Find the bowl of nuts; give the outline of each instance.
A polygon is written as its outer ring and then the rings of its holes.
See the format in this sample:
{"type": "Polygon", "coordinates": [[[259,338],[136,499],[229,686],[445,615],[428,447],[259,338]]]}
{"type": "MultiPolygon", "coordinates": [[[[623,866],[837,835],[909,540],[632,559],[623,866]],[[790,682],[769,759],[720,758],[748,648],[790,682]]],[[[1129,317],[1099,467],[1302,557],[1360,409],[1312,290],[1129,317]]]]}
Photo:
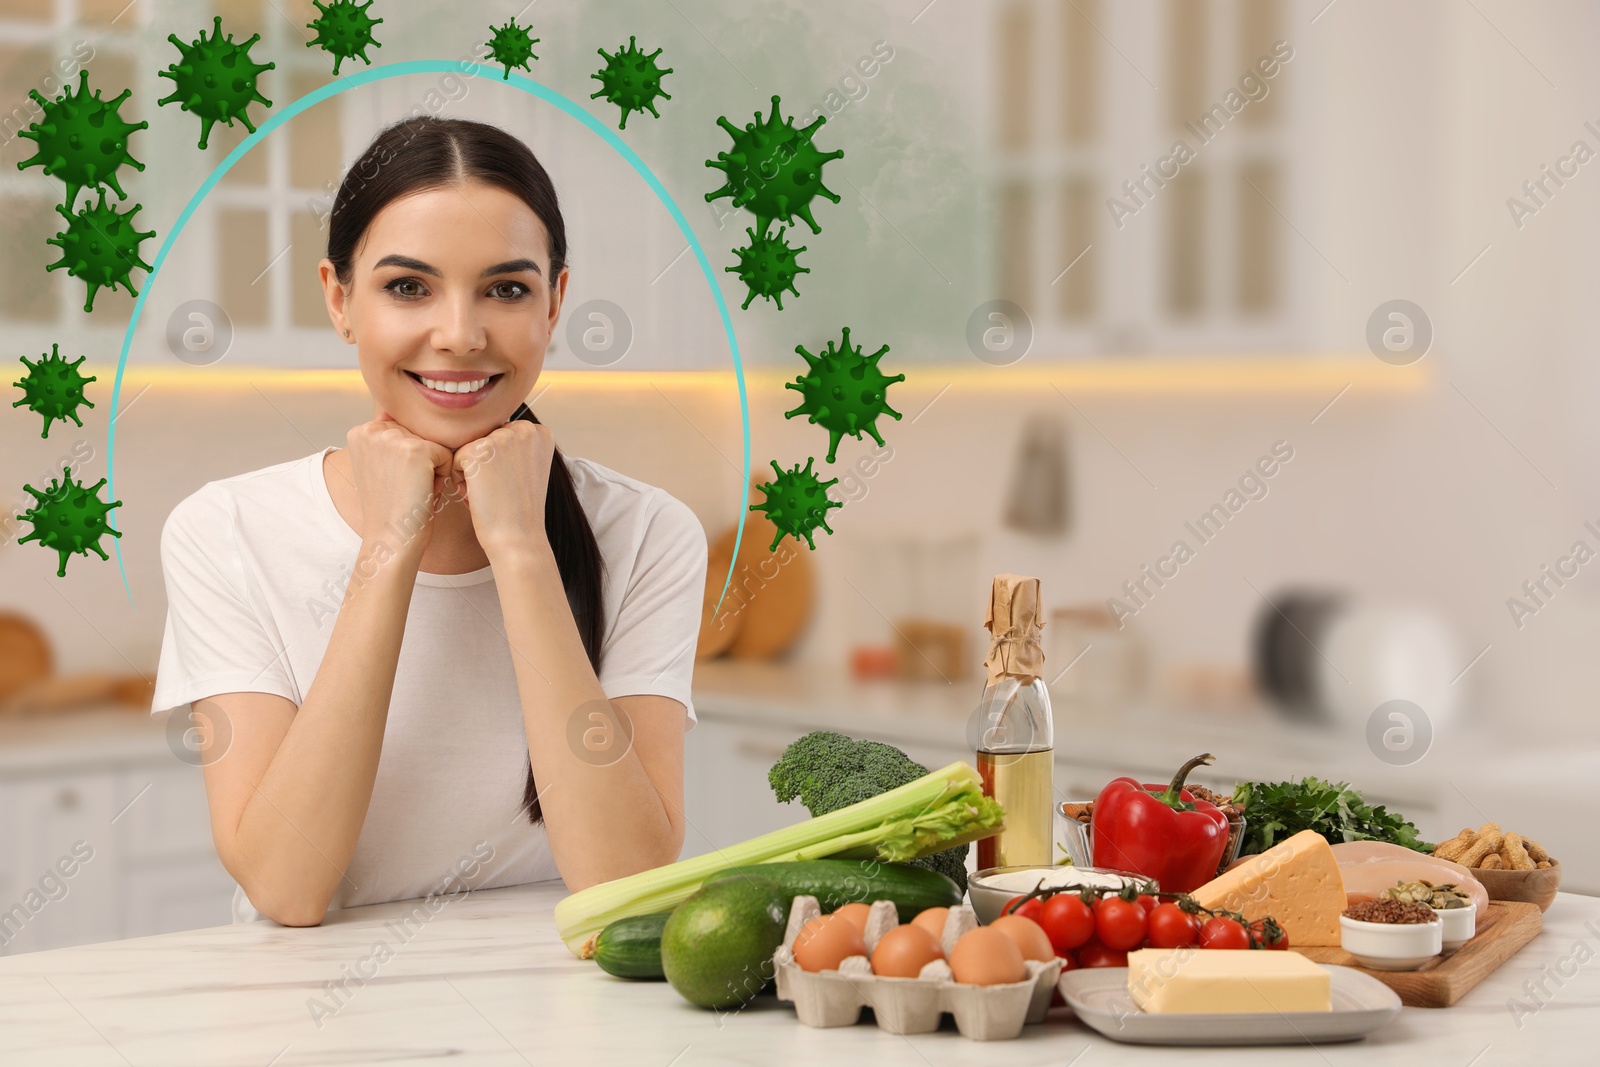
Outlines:
{"type": "MultiPolygon", "coordinates": [[[[1094,800],[1080,802],[1062,802],[1058,809],[1064,825],[1064,837],[1066,849],[1074,866],[1093,867],[1093,854],[1091,826],[1094,800]]],[[[1188,784],[1183,788],[1196,799],[1213,804],[1227,816],[1229,827],[1228,838],[1216,873],[1222,874],[1237,858],[1242,841],[1245,825],[1242,805],[1233,802],[1230,797],[1219,794],[1203,786],[1188,784]]]]}
{"type": "Polygon", "coordinates": [[[1504,832],[1497,822],[1488,822],[1477,830],[1463,829],[1455,838],[1437,844],[1432,855],[1461,864],[1482,884],[1491,900],[1526,902],[1535,904],[1544,912],[1553,902],[1560,884],[1561,870],[1559,862],[1539,843],[1514,832],[1504,832]]]}

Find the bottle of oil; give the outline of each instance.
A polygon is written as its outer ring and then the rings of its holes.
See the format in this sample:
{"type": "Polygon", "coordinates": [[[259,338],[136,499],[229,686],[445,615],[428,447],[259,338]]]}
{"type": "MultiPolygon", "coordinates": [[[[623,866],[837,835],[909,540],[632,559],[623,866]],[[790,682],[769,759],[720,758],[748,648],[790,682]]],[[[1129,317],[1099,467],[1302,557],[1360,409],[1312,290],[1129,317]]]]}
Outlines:
{"type": "Polygon", "coordinates": [[[998,834],[977,842],[977,869],[1005,866],[1037,866],[1054,864],[1053,724],[1049,696],[1043,680],[1042,627],[1038,578],[1002,573],[994,577],[984,624],[992,637],[986,660],[987,682],[972,722],[977,764],[986,792],[1004,808],[1004,829],[998,834]]]}

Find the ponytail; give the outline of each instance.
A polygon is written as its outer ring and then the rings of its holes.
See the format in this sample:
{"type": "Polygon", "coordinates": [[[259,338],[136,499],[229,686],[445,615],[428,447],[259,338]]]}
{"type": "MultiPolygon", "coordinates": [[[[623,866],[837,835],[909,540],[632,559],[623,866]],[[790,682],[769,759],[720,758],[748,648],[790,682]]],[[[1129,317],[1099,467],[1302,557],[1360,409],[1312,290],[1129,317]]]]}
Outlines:
{"type": "MultiPolygon", "coordinates": [[[[592,669],[598,674],[601,660],[600,649],[604,620],[601,594],[602,558],[592,529],[578,499],[570,471],[558,448],[553,456],[546,496],[545,513],[545,533],[552,549],[577,628],[592,669]]],[[[523,805],[532,824],[539,825],[543,818],[537,787],[530,762],[524,790],[523,805]]],[[[521,418],[537,424],[539,420],[524,406],[521,418]]]]}

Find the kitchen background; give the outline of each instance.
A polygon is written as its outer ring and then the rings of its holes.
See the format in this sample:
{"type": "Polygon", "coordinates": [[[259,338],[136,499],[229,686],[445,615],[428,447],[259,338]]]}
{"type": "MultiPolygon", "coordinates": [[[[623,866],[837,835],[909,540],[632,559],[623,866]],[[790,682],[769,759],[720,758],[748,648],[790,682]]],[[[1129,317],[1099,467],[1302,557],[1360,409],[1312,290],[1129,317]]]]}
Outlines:
{"type": "Polygon", "coordinates": [[[1206,784],[1310,774],[1349,782],[1412,817],[1432,840],[1493,818],[1537,836],[1564,860],[1566,889],[1600,892],[1600,860],[1584,855],[1588,781],[1600,771],[1593,642],[1600,633],[1600,586],[1585,565],[1600,547],[1593,311],[1600,79],[1586,53],[1600,17],[1589,5],[1255,0],[937,0],[762,4],[476,4],[460,19],[381,2],[372,61],[480,59],[488,25],[519,17],[541,38],[530,73],[615,130],[618,115],[589,77],[632,34],[668,68],[659,120],[636,112],[619,136],[659,178],[704,248],[737,332],[749,412],[751,477],[815,456],[840,507],[812,551],[779,546],[754,512],[730,577],[732,531],[745,504],[741,391],[715,302],[674,218],[620,154],[574,119],[487,74],[416,74],[351,89],[299,113],[228,171],[177,236],[134,331],[119,395],[111,390],[135,298],[103,289],[85,314],[82,282],[52,270],[60,183],[17,167],[36,147],[18,134],[81,68],[141,129],[128,147],[146,169],[120,175],[152,259],[198,186],[248,131],[219,124],[201,152],[195,116],[155,104],[173,85],[158,76],[214,15],[270,69],[260,87],[277,108],[336,80],[311,39],[309,1],[0,0],[0,316],[6,358],[86,354],[93,407],[41,440],[33,412],[0,416],[0,909],[0,953],[227,922],[231,883],[211,852],[200,774],[181,728],[145,715],[165,614],[158,534],[171,507],[206,482],[319,451],[372,414],[350,350],[333,335],[315,277],[333,188],[378,127],[418,111],[504,124],[533,145],[561,190],[573,251],[567,310],[533,406],[565,449],[668,489],[702,519],[713,554],[687,759],[688,856],[802,817],[770,800],[764,772],[787,741],[816,726],[889,740],[931,764],[972,755],[965,723],[981,689],[985,598],[995,572],[1041,578],[1060,799],[1083,798],[1116,773],[1159,776],[1202,749],[1218,754],[1206,784]],[[780,310],[724,271],[753,217],[707,195],[722,183],[707,161],[776,96],[836,159],[822,173],[841,200],[812,203],[821,231],[789,230],[806,268],[780,310]],[[784,383],[844,328],[893,375],[882,445],[846,437],[833,464],[784,383]],[[74,556],[63,578],[17,516],[65,462],[92,484],[106,473],[114,418],[117,544],[111,562],[74,556]],[[80,840],[93,852],[67,879],[51,872],[80,840]]]}

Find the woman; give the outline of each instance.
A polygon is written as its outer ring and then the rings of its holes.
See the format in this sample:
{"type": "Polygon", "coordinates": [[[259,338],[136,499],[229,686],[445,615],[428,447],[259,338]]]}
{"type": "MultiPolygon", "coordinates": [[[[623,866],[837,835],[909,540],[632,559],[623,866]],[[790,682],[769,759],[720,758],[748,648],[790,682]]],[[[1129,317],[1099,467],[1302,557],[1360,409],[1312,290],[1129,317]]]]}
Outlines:
{"type": "Polygon", "coordinates": [[[346,446],[207,484],[174,508],[160,540],[169,604],[153,710],[189,705],[208,742],[202,757],[214,842],[237,887],[234,916],[313,926],[332,908],[424,896],[464,879],[475,889],[561,878],[570,891],[676,860],[683,842],[683,732],[695,723],[689,688],[707,560],[705,535],[691,511],[665,492],[578,457],[563,457],[526,406],[559,317],[568,277],[566,229],[549,175],[525,145],[500,129],[473,121],[417,117],[385,128],[348,172],[335,199],[320,277],[337,335],[353,346],[374,406],[373,419],[349,430],[346,446]]]}

